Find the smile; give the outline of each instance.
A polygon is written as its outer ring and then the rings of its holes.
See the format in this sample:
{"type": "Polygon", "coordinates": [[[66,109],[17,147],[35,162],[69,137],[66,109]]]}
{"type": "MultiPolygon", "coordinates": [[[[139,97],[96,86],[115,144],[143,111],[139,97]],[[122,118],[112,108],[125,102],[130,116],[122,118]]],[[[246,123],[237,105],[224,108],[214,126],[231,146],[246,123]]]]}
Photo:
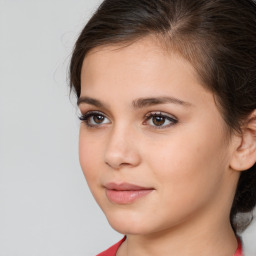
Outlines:
{"type": "Polygon", "coordinates": [[[110,201],[117,204],[129,204],[140,198],[145,196],[152,192],[152,191],[156,189],[143,187],[132,184],[126,183],[118,184],[112,183],[108,183],[105,187],[106,191],[106,195],[109,201],[110,201]]]}

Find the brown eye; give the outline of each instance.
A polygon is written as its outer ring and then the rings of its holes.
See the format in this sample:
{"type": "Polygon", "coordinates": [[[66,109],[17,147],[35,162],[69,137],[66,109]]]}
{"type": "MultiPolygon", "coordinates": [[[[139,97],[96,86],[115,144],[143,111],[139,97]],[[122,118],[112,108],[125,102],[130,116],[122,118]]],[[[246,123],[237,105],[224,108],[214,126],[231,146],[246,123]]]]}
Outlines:
{"type": "Polygon", "coordinates": [[[99,112],[89,111],[89,112],[79,117],[79,119],[83,122],[89,127],[101,127],[99,126],[107,124],[111,123],[110,121],[103,113],[99,112]]]}
{"type": "Polygon", "coordinates": [[[100,124],[104,121],[105,117],[101,115],[96,115],[92,116],[93,120],[96,124],[100,124]]]}
{"type": "Polygon", "coordinates": [[[178,121],[173,117],[169,115],[159,112],[157,113],[150,113],[147,115],[146,116],[146,121],[143,123],[149,125],[157,129],[166,128],[167,128],[177,123],[178,121]]]}
{"type": "Polygon", "coordinates": [[[153,124],[157,126],[162,126],[165,122],[166,118],[161,116],[154,116],[152,119],[153,124]]]}

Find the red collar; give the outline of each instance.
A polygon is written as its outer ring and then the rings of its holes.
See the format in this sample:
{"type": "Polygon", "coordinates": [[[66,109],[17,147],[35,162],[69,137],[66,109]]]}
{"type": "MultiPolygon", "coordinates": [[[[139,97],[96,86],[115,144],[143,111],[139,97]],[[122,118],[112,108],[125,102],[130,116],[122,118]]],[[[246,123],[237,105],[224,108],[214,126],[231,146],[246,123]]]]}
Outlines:
{"type": "Polygon", "coordinates": [[[242,246],[241,241],[238,237],[237,241],[238,239],[238,247],[234,255],[235,256],[243,256],[242,250],[242,246]]]}
{"type": "Polygon", "coordinates": [[[124,236],[124,238],[120,241],[108,249],[97,255],[98,256],[115,256],[118,249],[125,240],[126,238],[126,236],[124,236]]]}
{"type": "MultiPolygon", "coordinates": [[[[126,238],[126,236],[124,236],[124,238],[120,241],[105,251],[97,255],[98,256],[115,256],[118,249],[125,240],[126,238]]],[[[238,237],[238,247],[234,255],[232,256],[243,256],[242,250],[242,246],[241,241],[238,237]]]]}

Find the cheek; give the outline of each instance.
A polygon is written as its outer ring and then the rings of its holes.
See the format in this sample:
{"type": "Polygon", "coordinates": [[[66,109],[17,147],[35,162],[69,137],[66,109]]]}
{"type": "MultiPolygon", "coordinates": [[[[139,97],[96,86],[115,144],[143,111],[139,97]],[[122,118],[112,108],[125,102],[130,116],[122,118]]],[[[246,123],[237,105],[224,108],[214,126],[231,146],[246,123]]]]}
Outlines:
{"type": "Polygon", "coordinates": [[[149,164],[149,169],[153,170],[154,177],[160,187],[165,199],[167,198],[178,204],[184,204],[184,200],[188,202],[198,197],[206,198],[216,191],[218,188],[218,184],[224,176],[225,161],[224,160],[225,148],[223,141],[222,134],[215,130],[214,141],[212,138],[212,131],[206,128],[194,127],[190,127],[185,131],[180,132],[180,137],[178,133],[172,136],[167,137],[162,142],[155,146],[154,151],[150,150],[150,146],[144,147],[146,148],[145,155],[149,164]]]}
{"type": "Polygon", "coordinates": [[[97,165],[99,161],[100,149],[98,145],[97,141],[93,140],[91,136],[89,134],[85,134],[81,128],[79,138],[79,159],[81,167],[89,186],[90,186],[90,183],[94,182],[96,179],[98,175],[99,169],[97,165]]]}
{"type": "Polygon", "coordinates": [[[102,205],[101,200],[105,197],[100,182],[100,178],[102,175],[102,148],[102,144],[101,140],[95,140],[95,137],[94,137],[80,129],[79,144],[79,158],[81,167],[89,188],[92,194],[96,201],[100,206],[102,205]]]}

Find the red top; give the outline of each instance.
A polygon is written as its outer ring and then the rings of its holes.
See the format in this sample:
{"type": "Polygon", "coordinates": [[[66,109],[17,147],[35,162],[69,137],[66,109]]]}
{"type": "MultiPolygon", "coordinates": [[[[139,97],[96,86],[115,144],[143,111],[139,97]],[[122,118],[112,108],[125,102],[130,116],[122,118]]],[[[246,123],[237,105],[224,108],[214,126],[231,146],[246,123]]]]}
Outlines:
{"type": "MultiPolygon", "coordinates": [[[[123,239],[108,249],[97,255],[98,256],[115,256],[118,249],[125,240],[126,238],[125,236],[123,239]]],[[[238,239],[238,247],[234,255],[232,256],[243,256],[242,249],[242,247],[240,239],[238,239]]]]}
{"type": "Polygon", "coordinates": [[[242,250],[242,246],[241,241],[238,237],[238,247],[234,255],[235,256],[243,256],[242,250]]]}
{"type": "Polygon", "coordinates": [[[120,241],[108,249],[97,255],[95,256],[115,256],[118,249],[125,240],[126,238],[126,236],[124,236],[124,238],[120,241]]]}

